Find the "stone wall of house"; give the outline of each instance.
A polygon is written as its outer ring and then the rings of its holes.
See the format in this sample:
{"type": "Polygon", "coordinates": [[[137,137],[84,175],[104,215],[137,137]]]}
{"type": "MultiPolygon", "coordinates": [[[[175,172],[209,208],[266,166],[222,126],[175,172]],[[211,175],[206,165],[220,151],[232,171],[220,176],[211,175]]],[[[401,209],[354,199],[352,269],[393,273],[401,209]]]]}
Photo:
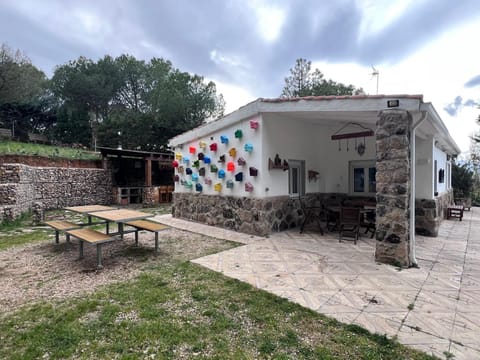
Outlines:
{"type": "Polygon", "coordinates": [[[438,236],[439,227],[442,220],[446,217],[447,207],[454,202],[453,190],[450,191],[434,199],[416,199],[415,204],[415,217],[416,233],[420,235],[431,236],[435,237],[438,236]]]}
{"type": "Polygon", "coordinates": [[[112,193],[111,173],[110,169],[79,168],[33,167],[21,164],[0,164],[0,222],[4,220],[12,220],[16,218],[22,213],[33,208],[37,211],[49,209],[55,209],[70,206],[89,204],[109,204],[112,200],[112,193]]]}
{"type": "Polygon", "coordinates": [[[298,201],[287,196],[275,197],[258,199],[246,197],[239,197],[210,195],[183,193],[174,193],[172,211],[173,216],[233,230],[250,234],[265,236],[271,233],[288,229],[297,226],[303,218],[303,214],[298,201]]]}
{"type": "Polygon", "coordinates": [[[385,110],[380,113],[377,121],[376,140],[376,165],[377,171],[376,176],[377,198],[376,227],[376,248],[375,257],[377,261],[406,267],[410,266],[409,247],[409,232],[410,226],[409,222],[410,174],[410,134],[411,116],[408,112],[401,110],[385,110]]]}

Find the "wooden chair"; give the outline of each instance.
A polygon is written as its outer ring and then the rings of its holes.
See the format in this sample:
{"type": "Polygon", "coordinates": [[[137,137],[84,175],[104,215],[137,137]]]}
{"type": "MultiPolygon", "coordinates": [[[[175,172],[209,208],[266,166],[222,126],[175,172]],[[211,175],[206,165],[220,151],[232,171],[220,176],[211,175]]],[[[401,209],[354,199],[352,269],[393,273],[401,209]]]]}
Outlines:
{"type": "Polygon", "coordinates": [[[341,242],[344,236],[353,237],[355,245],[357,241],[359,236],[359,231],[361,223],[360,210],[359,208],[347,207],[343,207],[340,209],[339,234],[339,242],[341,242]]]}
{"type": "Polygon", "coordinates": [[[376,215],[375,210],[370,210],[365,212],[364,213],[362,225],[362,226],[366,228],[365,233],[366,234],[371,233],[370,239],[371,238],[373,238],[376,232],[376,215]]]}
{"type": "Polygon", "coordinates": [[[303,233],[305,225],[313,221],[317,221],[321,235],[325,234],[324,233],[323,228],[321,222],[326,220],[326,213],[324,208],[321,203],[308,203],[308,199],[304,196],[299,195],[299,201],[302,212],[304,214],[304,218],[301,224],[300,233],[303,233]]]}

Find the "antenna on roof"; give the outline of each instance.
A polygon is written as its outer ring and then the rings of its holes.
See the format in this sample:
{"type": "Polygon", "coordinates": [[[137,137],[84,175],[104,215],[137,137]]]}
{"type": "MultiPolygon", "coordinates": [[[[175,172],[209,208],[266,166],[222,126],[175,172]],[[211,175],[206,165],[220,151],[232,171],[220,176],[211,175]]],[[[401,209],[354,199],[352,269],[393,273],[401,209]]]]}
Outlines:
{"type": "Polygon", "coordinates": [[[378,96],[379,80],[379,72],[373,65],[371,66],[373,71],[371,74],[372,78],[372,80],[375,75],[377,80],[376,87],[376,93],[378,96]]]}

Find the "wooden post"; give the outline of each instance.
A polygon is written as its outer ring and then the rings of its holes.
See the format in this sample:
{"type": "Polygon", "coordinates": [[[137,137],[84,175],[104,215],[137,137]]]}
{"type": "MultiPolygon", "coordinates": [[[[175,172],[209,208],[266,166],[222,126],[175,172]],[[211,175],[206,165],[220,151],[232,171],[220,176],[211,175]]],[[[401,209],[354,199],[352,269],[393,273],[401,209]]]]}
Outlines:
{"type": "Polygon", "coordinates": [[[152,163],[151,159],[145,159],[146,163],[145,164],[145,186],[150,187],[148,186],[152,186],[152,163]]]}

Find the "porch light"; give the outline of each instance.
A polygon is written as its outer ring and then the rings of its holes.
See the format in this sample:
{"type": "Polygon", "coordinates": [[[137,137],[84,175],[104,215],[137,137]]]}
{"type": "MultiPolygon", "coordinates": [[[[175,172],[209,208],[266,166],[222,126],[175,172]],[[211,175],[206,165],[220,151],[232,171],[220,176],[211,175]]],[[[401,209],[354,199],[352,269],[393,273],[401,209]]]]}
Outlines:
{"type": "Polygon", "coordinates": [[[397,99],[395,100],[388,100],[387,103],[387,107],[390,108],[395,107],[399,107],[399,100],[397,99]]]}

